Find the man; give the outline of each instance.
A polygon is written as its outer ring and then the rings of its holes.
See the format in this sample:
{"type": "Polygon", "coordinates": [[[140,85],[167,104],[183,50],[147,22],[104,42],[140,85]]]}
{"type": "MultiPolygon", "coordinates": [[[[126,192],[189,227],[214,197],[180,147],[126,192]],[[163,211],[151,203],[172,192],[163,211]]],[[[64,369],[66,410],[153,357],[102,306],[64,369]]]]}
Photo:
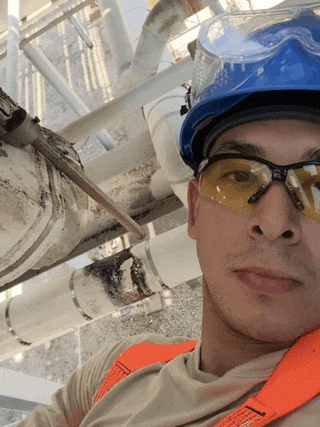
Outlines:
{"type": "Polygon", "coordinates": [[[243,27],[223,17],[209,24],[200,35],[190,102],[191,107],[181,131],[181,155],[195,172],[195,178],[189,184],[189,234],[197,243],[199,260],[204,276],[204,301],[202,334],[198,342],[185,344],[183,338],[171,339],[152,334],[131,337],[98,354],[79,371],[74,373],[63,388],[55,394],[50,410],[38,408],[20,427],[67,426],[91,427],[96,426],[232,426],[243,427],[268,425],[285,427],[318,426],[320,417],[319,381],[320,275],[320,191],[320,109],[318,103],[320,88],[318,80],[320,47],[318,8],[306,12],[265,15],[270,24],[261,26],[256,15],[251,17],[261,30],[254,30],[254,25],[240,44],[243,27]],[[229,34],[238,42],[233,52],[229,34]],[[214,41],[210,40],[216,25],[219,30],[214,41]],[[234,59],[240,50],[242,57],[238,65],[234,59]],[[172,344],[182,343],[177,352],[172,344]]]}

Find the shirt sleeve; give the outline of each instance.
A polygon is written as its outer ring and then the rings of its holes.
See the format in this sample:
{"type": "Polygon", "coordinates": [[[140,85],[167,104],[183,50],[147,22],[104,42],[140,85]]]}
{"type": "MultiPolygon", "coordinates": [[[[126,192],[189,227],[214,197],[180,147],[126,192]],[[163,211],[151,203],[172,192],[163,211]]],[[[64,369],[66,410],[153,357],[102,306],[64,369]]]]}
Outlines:
{"type": "Polygon", "coordinates": [[[48,407],[39,406],[21,422],[16,427],[79,427],[85,417],[94,404],[94,400],[109,370],[119,355],[133,344],[135,340],[128,338],[127,339],[119,341],[112,346],[101,351],[94,356],[87,362],[78,371],[74,372],[64,385],[53,394],[51,405],[48,407]]]}
{"type": "Polygon", "coordinates": [[[38,407],[22,421],[16,427],[79,427],[85,417],[93,406],[95,398],[99,391],[106,377],[109,370],[119,355],[132,346],[142,342],[156,342],[166,344],[174,340],[153,333],[147,333],[133,336],[117,342],[113,345],[99,352],[83,365],[81,369],[73,373],[64,386],[57,390],[52,397],[52,404],[48,407],[38,407]]]}

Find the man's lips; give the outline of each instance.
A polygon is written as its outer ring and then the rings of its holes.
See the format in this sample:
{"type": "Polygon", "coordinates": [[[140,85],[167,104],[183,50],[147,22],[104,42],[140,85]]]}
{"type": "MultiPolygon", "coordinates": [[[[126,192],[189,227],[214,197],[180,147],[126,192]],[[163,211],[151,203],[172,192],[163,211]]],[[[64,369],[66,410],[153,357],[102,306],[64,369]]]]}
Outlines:
{"type": "Polygon", "coordinates": [[[295,278],[284,273],[276,270],[267,270],[259,268],[254,267],[249,269],[237,270],[235,272],[237,277],[247,286],[258,291],[267,293],[276,294],[283,294],[291,291],[303,285],[303,283],[295,278]]]}

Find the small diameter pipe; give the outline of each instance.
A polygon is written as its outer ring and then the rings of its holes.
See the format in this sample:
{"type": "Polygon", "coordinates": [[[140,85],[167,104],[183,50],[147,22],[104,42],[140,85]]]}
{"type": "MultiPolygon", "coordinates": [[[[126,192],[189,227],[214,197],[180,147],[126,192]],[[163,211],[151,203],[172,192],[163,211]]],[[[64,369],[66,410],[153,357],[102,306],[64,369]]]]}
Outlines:
{"type": "Polygon", "coordinates": [[[72,16],[68,18],[70,22],[75,29],[79,35],[83,40],[87,46],[88,48],[92,49],[93,47],[93,43],[92,43],[86,30],[80,22],[73,16],[72,16]]]}
{"type": "Polygon", "coordinates": [[[6,91],[12,99],[16,102],[18,102],[18,82],[19,60],[19,31],[20,9],[20,0],[8,0],[8,30],[7,49],[8,55],[6,83],[6,91]]]}
{"type": "Polygon", "coordinates": [[[180,62],[171,66],[152,77],[137,87],[127,92],[120,97],[107,103],[101,107],[81,118],[76,120],[64,128],[59,130],[58,133],[72,143],[76,143],[80,138],[84,138],[89,136],[103,126],[113,123],[121,118],[125,117],[164,94],[187,81],[191,78],[193,69],[193,61],[191,57],[187,57],[180,62]]]}
{"type": "Polygon", "coordinates": [[[122,18],[122,13],[117,0],[98,0],[99,7],[103,20],[105,32],[106,32],[111,49],[113,58],[114,58],[118,75],[125,69],[128,68],[132,60],[133,54],[133,49],[129,39],[129,37],[122,18]]]}

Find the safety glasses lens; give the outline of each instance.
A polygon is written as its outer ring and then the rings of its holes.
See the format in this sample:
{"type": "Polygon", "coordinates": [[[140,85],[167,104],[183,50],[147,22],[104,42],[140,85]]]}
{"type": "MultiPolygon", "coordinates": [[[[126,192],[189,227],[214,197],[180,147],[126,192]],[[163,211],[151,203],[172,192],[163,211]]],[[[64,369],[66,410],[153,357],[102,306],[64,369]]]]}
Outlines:
{"type": "Polygon", "coordinates": [[[314,165],[307,165],[302,168],[294,170],[289,170],[287,180],[289,185],[294,189],[297,195],[303,204],[304,208],[303,213],[310,218],[315,220],[320,221],[320,166],[314,165]]]}
{"type": "Polygon", "coordinates": [[[200,177],[200,194],[204,197],[218,203],[227,208],[241,212],[250,211],[253,206],[247,202],[252,195],[258,191],[261,186],[270,182],[271,176],[271,172],[267,166],[258,162],[242,159],[223,159],[214,163],[203,172],[200,177]]]}
{"type": "MultiPolygon", "coordinates": [[[[231,159],[222,159],[210,165],[205,171],[200,174],[199,185],[200,194],[204,197],[218,203],[225,208],[230,209],[236,212],[250,212],[255,205],[247,202],[263,186],[268,186],[272,179],[272,172],[267,165],[259,162],[245,159],[231,159]]],[[[310,218],[315,220],[320,221],[320,166],[314,165],[306,165],[301,168],[288,170],[287,184],[295,193],[304,206],[303,213],[310,218]]]]}

